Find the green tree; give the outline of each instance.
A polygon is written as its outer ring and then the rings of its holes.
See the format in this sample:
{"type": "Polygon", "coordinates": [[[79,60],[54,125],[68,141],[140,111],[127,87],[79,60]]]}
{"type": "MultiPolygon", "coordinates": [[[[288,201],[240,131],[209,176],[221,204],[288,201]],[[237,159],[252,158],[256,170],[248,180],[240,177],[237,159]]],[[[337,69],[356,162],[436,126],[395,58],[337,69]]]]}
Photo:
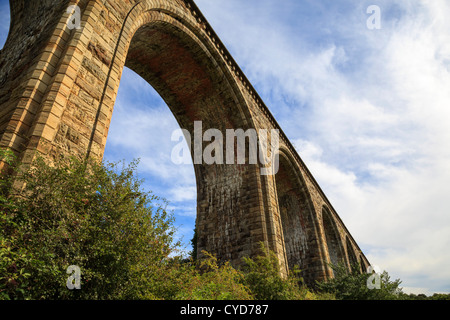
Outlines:
{"type": "Polygon", "coordinates": [[[14,201],[11,201],[9,196],[13,180],[9,169],[16,167],[17,163],[13,153],[8,150],[0,149],[0,160],[6,164],[7,170],[1,174],[0,179],[0,299],[9,299],[12,297],[25,298],[27,295],[26,291],[28,282],[30,275],[26,270],[26,266],[30,264],[33,258],[31,254],[24,249],[17,246],[19,235],[19,227],[15,218],[15,214],[17,207],[14,201]]]}
{"type": "MultiPolygon", "coordinates": [[[[71,158],[49,165],[40,157],[30,169],[19,172],[14,179],[23,183],[23,188],[16,189],[14,193],[3,191],[0,199],[1,227],[1,262],[0,297],[8,299],[122,299],[155,298],[151,290],[154,279],[159,277],[159,272],[180,246],[174,239],[173,215],[165,210],[167,201],[141,189],[142,182],[136,178],[136,162],[126,165],[108,163],[104,165],[90,161],[86,162],[71,158]],[[67,275],[66,270],[71,265],[79,265],[82,275],[81,290],[68,290],[66,286],[67,275]]],[[[9,178],[5,176],[2,184],[6,186],[9,178]]]]}
{"type": "Polygon", "coordinates": [[[332,265],[334,272],[334,278],[324,282],[317,282],[317,288],[319,292],[332,294],[339,300],[394,300],[399,299],[402,295],[402,290],[398,287],[402,282],[398,279],[392,282],[389,275],[385,270],[382,274],[377,274],[361,273],[359,265],[353,265],[350,271],[344,263],[340,263],[337,265],[332,265]],[[379,280],[379,288],[370,289],[368,285],[368,280],[370,281],[377,276],[379,280]]]}

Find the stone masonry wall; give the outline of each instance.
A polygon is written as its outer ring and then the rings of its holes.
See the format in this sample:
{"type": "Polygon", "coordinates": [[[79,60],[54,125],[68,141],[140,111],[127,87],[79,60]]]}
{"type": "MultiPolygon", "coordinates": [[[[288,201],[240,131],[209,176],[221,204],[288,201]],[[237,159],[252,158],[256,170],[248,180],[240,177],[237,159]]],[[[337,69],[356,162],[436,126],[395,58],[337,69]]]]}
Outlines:
{"type": "Polygon", "coordinates": [[[238,266],[243,257],[258,254],[260,241],[275,251],[280,261],[280,270],[284,275],[294,262],[300,264],[309,282],[332,277],[332,272],[327,264],[339,256],[349,264],[353,260],[364,263],[364,270],[369,263],[305,165],[259,96],[192,0],[101,0],[78,0],[38,1],[12,0],[11,5],[12,22],[8,40],[0,54],[0,147],[12,149],[24,163],[31,163],[37,151],[51,161],[63,155],[72,155],[102,159],[123,67],[127,65],[153,86],[165,101],[182,127],[193,133],[194,121],[202,121],[203,130],[214,128],[223,132],[227,129],[280,129],[280,173],[273,176],[260,175],[260,165],[195,164],[197,187],[197,213],[198,251],[206,250],[238,266]],[[81,29],[69,28],[67,7],[77,5],[81,12],[81,29]],[[324,225],[323,210],[327,213],[324,225]]]}

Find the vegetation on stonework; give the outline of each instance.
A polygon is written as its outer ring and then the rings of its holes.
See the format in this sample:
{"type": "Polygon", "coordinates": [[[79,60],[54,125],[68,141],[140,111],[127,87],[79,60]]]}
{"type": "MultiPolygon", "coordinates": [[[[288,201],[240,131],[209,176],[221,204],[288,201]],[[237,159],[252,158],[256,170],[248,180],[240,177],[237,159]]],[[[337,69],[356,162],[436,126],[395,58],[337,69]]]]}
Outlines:
{"type": "MultiPolygon", "coordinates": [[[[99,163],[68,158],[49,164],[39,157],[28,169],[19,165],[10,151],[0,150],[0,159],[6,163],[14,174],[3,174],[0,183],[0,299],[6,300],[37,299],[150,299],[173,300],[181,299],[222,300],[298,300],[329,299],[414,298],[398,292],[399,281],[391,282],[387,277],[379,292],[366,290],[365,276],[359,275],[336,269],[336,278],[326,283],[318,284],[318,290],[312,291],[303,284],[300,270],[293,270],[288,277],[282,277],[279,272],[279,263],[275,254],[262,246],[260,255],[253,259],[245,258],[240,269],[233,268],[229,263],[223,263],[207,252],[203,252],[204,259],[196,260],[182,255],[181,245],[176,239],[173,213],[166,211],[167,201],[142,189],[142,181],[136,178],[137,161],[126,165],[122,163],[99,163]],[[67,286],[67,268],[73,264],[81,269],[81,289],[69,290],[67,286]]],[[[192,254],[196,254],[194,237],[192,254]]],[[[444,295],[435,298],[449,298],[444,295]]]]}

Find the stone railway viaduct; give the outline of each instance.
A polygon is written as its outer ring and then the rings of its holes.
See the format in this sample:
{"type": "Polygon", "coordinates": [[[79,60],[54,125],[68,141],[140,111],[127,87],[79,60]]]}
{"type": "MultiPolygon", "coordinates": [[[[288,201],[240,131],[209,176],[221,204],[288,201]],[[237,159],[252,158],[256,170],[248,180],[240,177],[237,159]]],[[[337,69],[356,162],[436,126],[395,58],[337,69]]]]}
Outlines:
{"type": "Polygon", "coordinates": [[[328,263],[343,261],[349,266],[354,262],[361,263],[363,273],[370,264],[321,189],[257,93],[192,0],[10,0],[11,24],[8,39],[0,54],[0,147],[12,149],[25,164],[31,163],[37,152],[50,160],[69,154],[102,159],[115,100],[124,66],[131,68],[156,89],[172,111],[180,126],[192,132],[194,121],[202,121],[203,129],[216,128],[223,132],[227,129],[280,129],[279,170],[276,175],[261,175],[259,164],[230,165],[224,164],[194,165],[197,187],[197,218],[198,252],[205,250],[237,266],[243,257],[259,253],[261,241],[278,255],[283,275],[296,263],[301,268],[306,284],[333,277],[333,272],[328,263]],[[80,28],[73,28],[72,13],[66,11],[72,4],[80,8],[80,28]]]}

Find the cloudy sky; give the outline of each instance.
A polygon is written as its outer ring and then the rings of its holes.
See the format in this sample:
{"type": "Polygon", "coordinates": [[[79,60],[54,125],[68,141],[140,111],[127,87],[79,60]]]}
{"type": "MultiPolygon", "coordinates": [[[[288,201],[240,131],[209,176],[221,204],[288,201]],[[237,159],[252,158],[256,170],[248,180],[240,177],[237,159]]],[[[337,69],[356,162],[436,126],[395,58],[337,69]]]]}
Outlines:
{"type": "MultiPolygon", "coordinates": [[[[353,0],[196,0],[198,6],[254,86],[292,142],[346,225],[372,264],[388,271],[392,279],[401,278],[404,291],[417,293],[450,292],[450,31],[450,2],[446,0],[357,1],[353,0]],[[372,16],[366,9],[372,5],[379,6],[381,15],[380,29],[369,29],[366,22],[372,16]]],[[[191,239],[196,210],[196,192],[193,165],[174,165],[170,160],[172,148],[178,143],[171,141],[172,132],[178,128],[174,118],[162,100],[148,84],[130,70],[124,69],[104,159],[111,161],[140,158],[139,173],[146,181],[146,188],[168,199],[186,244],[191,239]]],[[[8,1],[0,0],[0,46],[5,41],[9,25],[8,1]]]]}

